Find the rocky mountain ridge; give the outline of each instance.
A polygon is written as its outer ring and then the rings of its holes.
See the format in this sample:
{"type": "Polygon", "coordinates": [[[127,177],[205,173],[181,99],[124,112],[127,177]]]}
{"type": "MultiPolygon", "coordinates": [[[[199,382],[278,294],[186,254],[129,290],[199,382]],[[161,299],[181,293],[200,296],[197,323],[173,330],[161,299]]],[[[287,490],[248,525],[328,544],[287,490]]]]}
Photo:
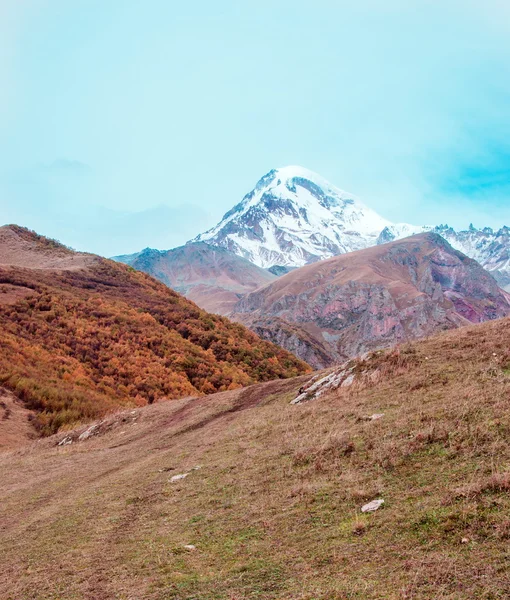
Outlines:
{"type": "Polygon", "coordinates": [[[455,249],[438,234],[429,232],[310,264],[290,273],[244,297],[234,308],[233,317],[247,325],[261,336],[290,350],[317,368],[327,367],[370,350],[392,346],[401,342],[426,336],[441,330],[503,317],[510,314],[510,295],[499,288],[494,278],[476,262],[455,249]]]}
{"type": "MultiPolygon", "coordinates": [[[[432,232],[439,234],[455,248],[481,264],[485,269],[491,273],[502,288],[510,292],[510,228],[505,226],[497,230],[487,227],[478,230],[471,224],[468,230],[456,231],[447,225],[441,225],[434,227],[413,227],[413,233],[432,232]]],[[[377,240],[378,244],[384,243],[402,238],[402,229],[397,226],[384,228],[377,240]]]]}

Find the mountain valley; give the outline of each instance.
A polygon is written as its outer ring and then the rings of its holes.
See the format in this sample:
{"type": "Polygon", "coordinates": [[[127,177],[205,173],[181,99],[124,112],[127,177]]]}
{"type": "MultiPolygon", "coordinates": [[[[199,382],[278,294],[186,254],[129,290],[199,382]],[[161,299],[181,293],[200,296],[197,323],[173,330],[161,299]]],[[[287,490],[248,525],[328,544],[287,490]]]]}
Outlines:
{"type": "Polygon", "coordinates": [[[510,600],[510,1],[352,2],[180,2],[165,0],[0,0],[0,559],[0,600],[510,600]]]}

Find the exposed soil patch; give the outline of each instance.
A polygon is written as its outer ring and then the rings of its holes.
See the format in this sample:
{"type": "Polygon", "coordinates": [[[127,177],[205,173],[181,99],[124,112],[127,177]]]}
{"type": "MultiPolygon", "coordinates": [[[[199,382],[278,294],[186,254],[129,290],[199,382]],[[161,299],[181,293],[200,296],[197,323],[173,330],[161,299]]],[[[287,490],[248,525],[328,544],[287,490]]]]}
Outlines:
{"type": "Polygon", "coordinates": [[[10,392],[0,387],[0,451],[11,450],[22,446],[37,437],[37,432],[31,424],[32,413],[24,407],[22,403],[10,392]]]}
{"type": "Polygon", "coordinates": [[[14,304],[20,300],[28,297],[34,294],[34,290],[23,286],[17,286],[9,284],[0,283],[0,305],[5,305],[14,304]]]}

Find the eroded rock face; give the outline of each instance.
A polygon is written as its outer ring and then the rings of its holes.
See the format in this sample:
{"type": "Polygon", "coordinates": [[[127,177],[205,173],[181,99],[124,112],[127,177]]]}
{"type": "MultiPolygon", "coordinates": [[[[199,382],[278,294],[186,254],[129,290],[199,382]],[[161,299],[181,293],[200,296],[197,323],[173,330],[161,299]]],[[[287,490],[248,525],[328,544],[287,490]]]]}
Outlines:
{"type": "Polygon", "coordinates": [[[303,267],[244,297],[234,308],[235,317],[255,330],[258,334],[279,344],[317,368],[332,366],[367,351],[391,346],[400,342],[429,335],[441,330],[503,317],[510,314],[510,295],[499,288],[494,278],[477,263],[454,249],[438,234],[426,233],[387,244],[336,257],[303,267]]]}
{"type": "MultiPolygon", "coordinates": [[[[507,291],[510,291],[510,228],[505,226],[496,231],[487,226],[480,230],[471,225],[466,231],[456,231],[447,225],[441,225],[433,228],[427,227],[412,227],[414,234],[420,231],[431,231],[439,234],[450,243],[452,247],[477,261],[488,271],[492,274],[500,286],[507,291]]],[[[404,225],[392,225],[385,228],[378,237],[377,244],[385,243],[408,236],[411,232],[404,225]]]]}
{"type": "Polygon", "coordinates": [[[303,360],[312,366],[324,364],[328,364],[330,360],[330,352],[327,344],[308,332],[305,328],[301,327],[297,324],[275,317],[276,318],[259,319],[255,319],[250,328],[261,337],[284,348],[291,348],[294,355],[302,357],[303,360]]]}

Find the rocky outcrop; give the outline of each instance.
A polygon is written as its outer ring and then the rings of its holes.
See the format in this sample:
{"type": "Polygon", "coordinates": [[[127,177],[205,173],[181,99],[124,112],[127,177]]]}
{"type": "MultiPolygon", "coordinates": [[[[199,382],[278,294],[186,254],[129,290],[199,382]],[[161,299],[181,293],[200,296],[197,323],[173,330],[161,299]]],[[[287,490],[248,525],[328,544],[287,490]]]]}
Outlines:
{"type": "Polygon", "coordinates": [[[242,321],[246,324],[259,336],[283,348],[290,349],[292,348],[291,352],[309,364],[318,368],[322,365],[330,364],[331,359],[330,349],[328,345],[299,325],[277,317],[268,317],[263,319],[255,317],[252,321],[249,315],[245,315],[242,321]]]}
{"type": "Polygon", "coordinates": [[[373,349],[388,347],[401,342],[429,335],[441,330],[503,317],[510,314],[510,295],[499,288],[494,278],[476,262],[454,249],[437,233],[425,233],[391,243],[340,256],[303,267],[244,297],[235,307],[235,318],[257,331],[261,336],[274,341],[293,352],[316,368],[331,366],[373,349]]]}

